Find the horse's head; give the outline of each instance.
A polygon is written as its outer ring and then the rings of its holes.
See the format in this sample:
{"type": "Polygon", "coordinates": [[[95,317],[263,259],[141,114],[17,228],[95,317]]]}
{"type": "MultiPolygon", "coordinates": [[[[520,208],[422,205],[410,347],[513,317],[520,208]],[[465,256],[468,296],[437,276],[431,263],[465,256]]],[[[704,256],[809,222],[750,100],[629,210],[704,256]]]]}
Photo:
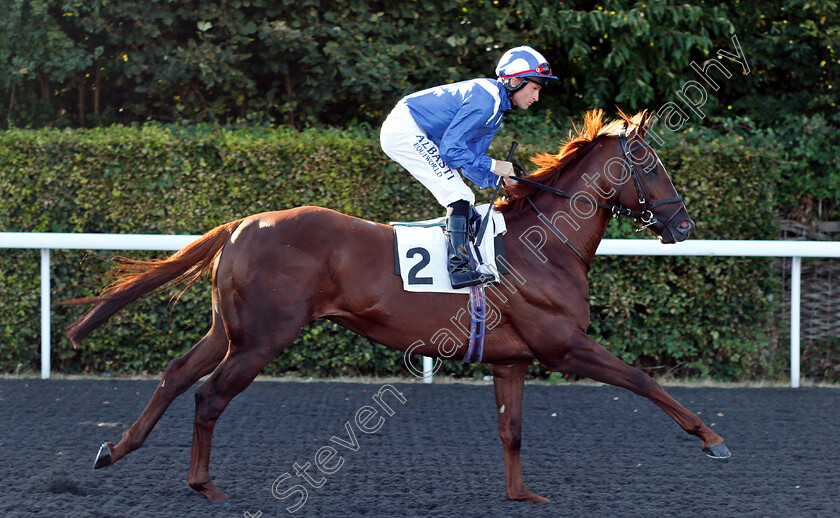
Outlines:
{"type": "MultiPolygon", "coordinates": [[[[648,228],[658,235],[662,243],[675,243],[687,239],[695,224],[688,215],[682,198],[677,192],[664,166],[649,142],[645,140],[646,124],[641,124],[628,137],[623,130],[618,137],[621,150],[621,173],[619,179],[617,205],[631,209],[644,226],[638,230],[648,228]]],[[[612,165],[617,167],[617,162],[612,165]]]]}
{"type": "MultiPolygon", "coordinates": [[[[528,177],[518,177],[515,184],[506,187],[508,199],[497,203],[497,208],[504,212],[513,212],[529,206],[539,210],[531,198],[538,196],[538,191],[546,191],[561,198],[572,198],[571,212],[580,219],[595,214],[598,208],[605,209],[613,214],[633,217],[659,236],[662,243],[673,243],[686,240],[695,225],[688,215],[684,204],[656,153],[645,138],[652,114],[644,111],[631,117],[620,111],[621,119],[605,122],[602,110],[591,110],[584,115],[584,125],[576,126],[557,154],[539,154],[531,159],[540,168],[528,177]]],[[[574,230],[582,227],[567,212],[567,205],[555,210],[549,221],[564,221],[574,230]]],[[[542,202],[543,210],[548,210],[547,204],[542,202]]]]}

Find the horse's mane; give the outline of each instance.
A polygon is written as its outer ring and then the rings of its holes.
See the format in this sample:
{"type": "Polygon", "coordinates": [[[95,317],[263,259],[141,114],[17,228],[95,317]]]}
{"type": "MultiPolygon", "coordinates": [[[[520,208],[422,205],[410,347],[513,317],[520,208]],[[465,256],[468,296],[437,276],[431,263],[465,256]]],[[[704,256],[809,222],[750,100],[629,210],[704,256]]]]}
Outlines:
{"type": "MultiPolygon", "coordinates": [[[[602,137],[618,135],[622,129],[626,129],[628,137],[635,133],[644,136],[647,131],[653,113],[642,111],[630,116],[618,109],[619,119],[604,122],[604,113],[602,109],[588,110],[584,115],[582,127],[575,124],[561,144],[558,154],[537,154],[530,159],[539,168],[526,178],[544,184],[551,184],[572,165],[584,157],[602,137]]],[[[506,188],[507,200],[497,200],[495,207],[503,213],[520,209],[526,197],[534,193],[538,188],[520,182],[506,188]]]]}

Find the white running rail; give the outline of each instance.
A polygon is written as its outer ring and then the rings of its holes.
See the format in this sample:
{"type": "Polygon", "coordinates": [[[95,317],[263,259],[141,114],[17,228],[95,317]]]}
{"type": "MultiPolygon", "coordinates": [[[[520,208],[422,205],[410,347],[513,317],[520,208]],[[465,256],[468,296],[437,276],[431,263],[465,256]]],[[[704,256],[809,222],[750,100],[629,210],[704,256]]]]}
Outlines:
{"type": "MultiPolygon", "coordinates": [[[[655,240],[604,239],[595,253],[599,255],[673,256],[792,257],[791,284],[790,347],[791,387],[800,387],[800,291],[801,261],[803,257],[821,258],[840,257],[840,242],[790,241],[764,240],[689,240],[679,244],[664,245],[655,240]]],[[[117,250],[155,250],[172,251],[181,249],[200,235],[93,234],[89,233],[26,233],[0,232],[0,248],[41,249],[41,378],[47,380],[50,376],[50,249],[117,250]]],[[[424,370],[431,371],[431,359],[424,359],[424,370]]],[[[426,375],[423,380],[430,383],[433,377],[426,375]]]]}

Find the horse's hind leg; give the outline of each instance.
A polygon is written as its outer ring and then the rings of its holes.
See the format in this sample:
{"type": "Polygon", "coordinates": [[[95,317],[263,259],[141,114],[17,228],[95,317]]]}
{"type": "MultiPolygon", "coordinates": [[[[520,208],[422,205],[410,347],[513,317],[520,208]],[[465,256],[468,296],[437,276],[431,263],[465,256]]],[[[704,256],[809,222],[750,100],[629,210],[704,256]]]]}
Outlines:
{"type": "Polygon", "coordinates": [[[686,432],[701,439],[703,452],[714,458],[728,458],[731,454],[720,436],[708,428],[698,416],[689,411],[663,389],[657,382],[641,371],[621,361],[604,348],[585,335],[576,337],[564,356],[557,358],[550,358],[543,362],[548,368],[582,376],[598,381],[627,389],[650,400],[662,409],[686,432]]]}
{"type": "Polygon", "coordinates": [[[530,493],[523,481],[520,455],[523,389],[528,363],[524,362],[519,364],[509,365],[492,365],[494,386],[496,398],[499,423],[499,434],[503,444],[505,460],[506,492],[509,499],[540,503],[546,503],[549,499],[530,493]]]}
{"type": "Polygon", "coordinates": [[[170,361],[152,397],[139,417],[123,434],[117,445],[110,443],[103,444],[95,461],[94,468],[102,468],[110,465],[141,446],[172,401],[188,389],[200,378],[213,371],[225,356],[228,346],[228,339],[220,321],[194,346],[184,355],[170,361]]]}
{"type": "Polygon", "coordinates": [[[209,473],[209,463],[213,431],[216,421],[232,399],[249,385],[264,367],[286,347],[294,341],[307,320],[300,318],[287,320],[283,328],[288,331],[272,333],[269,329],[272,324],[252,322],[247,328],[262,330],[258,335],[242,333],[235,341],[232,335],[230,349],[227,356],[204,383],[195,391],[196,404],[194,432],[188,480],[190,486],[212,501],[224,499],[228,496],[214,485],[209,473]]]}

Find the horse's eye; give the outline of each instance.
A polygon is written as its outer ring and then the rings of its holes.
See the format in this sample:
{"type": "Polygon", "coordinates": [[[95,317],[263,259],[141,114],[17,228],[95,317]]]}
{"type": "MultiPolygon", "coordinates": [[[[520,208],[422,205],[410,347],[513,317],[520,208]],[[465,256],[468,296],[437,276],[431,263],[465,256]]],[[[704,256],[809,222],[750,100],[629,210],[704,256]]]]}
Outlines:
{"type": "Polygon", "coordinates": [[[644,168],[643,170],[646,175],[651,175],[656,173],[657,169],[657,165],[654,163],[650,165],[645,167],[644,168]]]}

